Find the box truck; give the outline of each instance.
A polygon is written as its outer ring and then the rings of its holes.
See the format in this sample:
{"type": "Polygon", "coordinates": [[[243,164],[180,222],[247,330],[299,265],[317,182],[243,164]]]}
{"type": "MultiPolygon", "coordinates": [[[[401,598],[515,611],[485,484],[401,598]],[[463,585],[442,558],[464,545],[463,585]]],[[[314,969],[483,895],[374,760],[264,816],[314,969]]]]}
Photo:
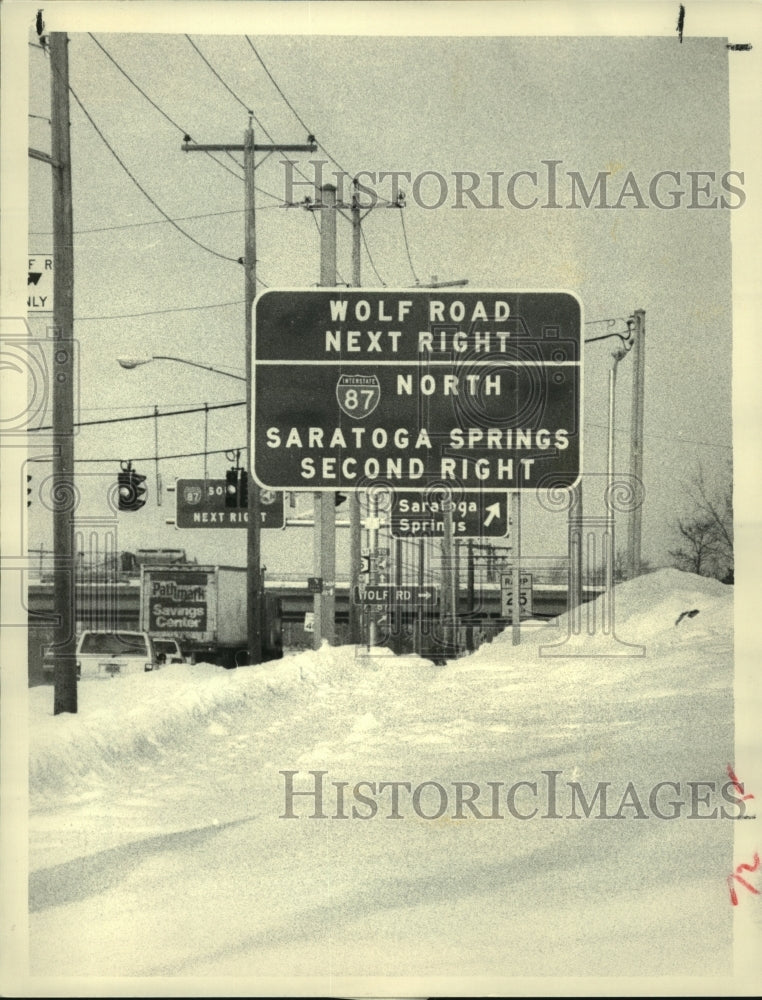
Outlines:
{"type": "MultiPolygon", "coordinates": [[[[186,564],[146,565],[141,566],[140,628],[156,638],[175,638],[184,654],[193,662],[210,662],[232,668],[249,662],[247,647],[247,570],[241,567],[186,564]]],[[[279,597],[263,594],[263,604],[259,607],[263,660],[272,660],[282,657],[282,623],[279,597]]]]}

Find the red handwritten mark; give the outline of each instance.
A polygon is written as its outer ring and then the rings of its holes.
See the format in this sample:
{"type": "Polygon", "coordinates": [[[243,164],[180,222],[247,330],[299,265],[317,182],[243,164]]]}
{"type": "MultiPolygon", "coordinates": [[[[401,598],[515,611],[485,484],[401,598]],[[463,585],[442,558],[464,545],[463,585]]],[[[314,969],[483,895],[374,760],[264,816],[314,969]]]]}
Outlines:
{"type": "Polygon", "coordinates": [[[753,858],[753,865],[742,863],[737,866],[734,873],[727,877],[727,881],[731,902],[733,906],[738,905],[738,897],[733,884],[734,879],[754,894],[759,894],[759,891],[755,887],[739,874],[741,871],[754,872],[759,868],[760,862],[759,854],[755,852],[753,858]]]}
{"type": "Polygon", "coordinates": [[[754,798],[754,794],[750,793],[744,794],[744,786],[738,779],[731,765],[729,764],[726,769],[729,777],[736,791],[741,793],[742,798],[740,799],[743,801],[754,798]]]}

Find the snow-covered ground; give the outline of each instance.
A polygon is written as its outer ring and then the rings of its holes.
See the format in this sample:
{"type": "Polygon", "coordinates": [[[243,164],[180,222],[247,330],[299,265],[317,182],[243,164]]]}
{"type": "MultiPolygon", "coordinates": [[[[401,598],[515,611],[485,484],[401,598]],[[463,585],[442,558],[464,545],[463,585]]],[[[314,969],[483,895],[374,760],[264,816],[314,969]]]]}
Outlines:
{"type": "Polygon", "coordinates": [[[734,761],[732,587],[666,569],[616,588],[617,637],[647,646],[645,657],[540,656],[537,647],[565,635],[566,628],[525,630],[519,647],[506,632],[474,654],[441,668],[419,658],[328,647],[264,666],[227,671],[207,665],[169,667],[151,675],[82,682],[77,716],[53,716],[51,688],[30,690],[30,968],[38,976],[232,976],[245,978],[343,976],[447,977],[608,976],[722,976],[732,965],[732,915],[726,878],[732,870],[734,821],[739,812],[725,768],[734,761]],[[587,819],[578,794],[599,795],[587,819]],[[700,611],[674,624],[683,611],[700,611]]]}

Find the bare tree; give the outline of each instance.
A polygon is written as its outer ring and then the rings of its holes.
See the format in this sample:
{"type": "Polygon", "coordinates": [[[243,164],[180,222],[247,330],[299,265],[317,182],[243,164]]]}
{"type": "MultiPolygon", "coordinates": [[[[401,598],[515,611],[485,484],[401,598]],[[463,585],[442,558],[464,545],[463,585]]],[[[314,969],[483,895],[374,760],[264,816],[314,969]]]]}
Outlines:
{"type": "Polygon", "coordinates": [[[676,526],[681,542],[680,547],[670,550],[669,554],[673,560],[676,568],[699,575],[710,576],[714,575],[718,553],[717,533],[714,523],[706,519],[677,519],[676,526]]]}
{"type": "Polygon", "coordinates": [[[716,495],[708,488],[701,465],[698,472],[686,486],[686,493],[692,503],[692,509],[688,515],[677,519],[675,529],[680,545],[669,553],[677,568],[705,576],[713,576],[727,583],[732,583],[734,570],[732,480],[732,468],[728,469],[726,487],[716,495]]]}

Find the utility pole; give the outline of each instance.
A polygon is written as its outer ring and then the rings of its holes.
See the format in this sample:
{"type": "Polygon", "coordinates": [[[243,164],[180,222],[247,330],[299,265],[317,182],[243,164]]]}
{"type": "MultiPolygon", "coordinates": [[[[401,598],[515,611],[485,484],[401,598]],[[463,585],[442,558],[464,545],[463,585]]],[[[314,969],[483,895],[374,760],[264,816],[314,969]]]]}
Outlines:
{"type": "MultiPolygon", "coordinates": [[[[634,478],[634,487],[637,491],[642,480],[643,470],[644,387],[645,363],[645,310],[639,309],[634,312],[635,326],[633,348],[633,380],[630,439],[631,443],[631,473],[634,478]]],[[[638,577],[641,567],[641,544],[642,508],[640,504],[636,504],[630,513],[628,524],[628,557],[627,562],[630,578],[638,577]]]]}
{"type": "Polygon", "coordinates": [[[570,492],[570,501],[568,515],[569,563],[568,582],[568,609],[570,614],[577,616],[581,605],[584,591],[583,568],[583,500],[582,477],[570,492]]]}
{"type": "Polygon", "coordinates": [[[442,606],[442,637],[445,644],[445,657],[454,641],[455,633],[454,620],[455,610],[453,606],[453,551],[452,547],[453,527],[453,502],[451,497],[444,500],[443,506],[444,514],[444,529],[441,548],[442,606]]]}
{"type": "Polygon", "coordinates": [[[70,152],[68,38],[66,33],[52,32],[49,36],[51,75],[51,141],[54,283],[53,320],[54,331],[53,422],[55,441],[52,464],[55,502],[53,513],[53,594],[56,635],[54,680],[54,714],[77,713],[77,684],[75,650],[74,501],[73,374],[73,223],[70,152]]]}
{"type": "Polygon", "coordinates": [[[519,645],[521,641],[520,630],[520,591],[521,569],[521,491],[517,490],[513,495],[513,504],[512,519],[513,523],[512,538],[512,556],[511,560],[512,570],[512,645],[519,645]]]}
{"type": "MultiPolygon", "coordinates": [[[[331,645],[335,644],[335,497],[332,492],[314,492],[314,575],[322,580],[322,591],[314,594],[314,648],[319,649],[323,640],[327,640],[331,645]]],[[[320,239],[320,286],[325,287],[336,287],[336,188],[333,184],[322,185],[320,199],[321,216],[320,239]]],[[[354,592],[350,591],[350,604],[354,592]]]]}
{"type": "Polygon", "coordinates": [[[262,639],[263,595],[261,565],[261,518],[259,488],[252,476],[252,352],[253,306],[256,295],[256,244],[255,177],[257,152],[315,152],[318,146],[311,135],[307,145],[256,144],[252,124],[253,116],[250,111],[248,126],[245,132],[243,145],[231,144],[198,144],[185,140],[181,148],[186,152],[244,152],[245,210],[244,256],[243,261],[245,276],[245,327],[246,391],[248,504],[247,539],[247,640],[250,664],[262,663],[262,639]]]}
{"type": "MultiPolygon", "coordinates": [[[[419,602],[416,612],[417,625],[416,636],[417,642],[416,651],[419,655],[423,655],[424,645],[423,637],[424,635],[424,622],[425,618],[423,604],[419,602]]],[[[425,585],[425,538],[421,537],[418,541],[418,582],[419,592],[425,585]]]]}
{"type": "Polygon", "coordinates": [[[607,639],[614,636],[614,568],[616,552],[615,539],[615,518],[613,500],[615,457],[615,419],[616,381],[618,364],[626,355],[628,347],[622,346],[611,353],[612,360],[609,371],[608,396],[607,488],[606,517],[606,528],[604,544],[604,568],[606,593],[604,606],[602,627],[607,639]]]}
{"type": "MultiPolygon", "coordinates": [[[[360,497],[357,489],[349,493],[349,510],[350,532],[349,544],[350,548],[350,571],[349,592],[350,596],[349,613],[349,640],[351,644],[358,645],[362,642],[362,610],[360,605],[355,603],[354,598],[360,583],[361,555],[362,546],[360,497]]],[[[352,238],[352,285],[357,288],[361,287],[361,216],[358,196],[356,192],[352,195],[351,210],[352,238]]]]}
{"type": "Polygon", "coordinates": [[[467,647],[468,651],[473,652],[475,648],[475,638],[474,634],[475,630],[474,618],[475,608],[475,578],[474,547],[473,540],[469,539],[467,545],[467,613],[469,617],[469,625],[467,631],[467,647]]]}

